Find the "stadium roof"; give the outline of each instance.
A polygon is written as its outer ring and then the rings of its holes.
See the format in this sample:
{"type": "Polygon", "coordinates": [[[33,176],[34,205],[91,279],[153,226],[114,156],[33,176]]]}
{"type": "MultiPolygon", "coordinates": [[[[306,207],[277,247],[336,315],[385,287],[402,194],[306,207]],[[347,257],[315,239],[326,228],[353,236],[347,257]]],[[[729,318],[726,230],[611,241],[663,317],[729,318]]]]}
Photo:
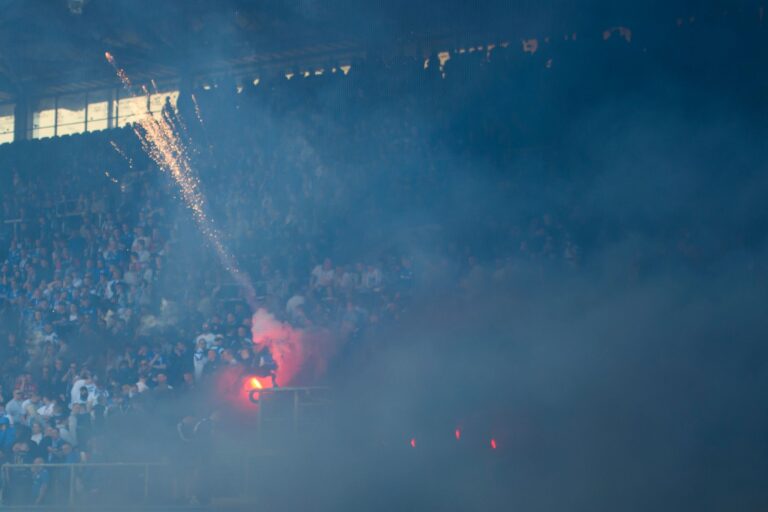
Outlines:
{"type": "Polygon", "coordinates": [[[114,73],[106,63],[104,53],[109,50],[138,80],[173,78],[202,69],[236,67],[244,64],[283,59],[304,54],[310,55],[350,48],[355,44],[333,34],[324,33],[319,24],[303,23],[300,33],[281,20],[290,18],[292,13],[270,8],[271,17],[264,16],[264,2],[176,0],[86,0],[78,15],[78,0],[0,0],[0,98],[8,100],[22,93],[33,96],[99,87],[116,83],[114,73]]]}
{"type": "Polygon", "coordinates": [[[342,0],[261,0],[0,0],[0,101],[11,100],[19,95],[38,96],[116,85],[115,72],[106,64],[104,53],[109,50],[134,78],[142,81],[166,79],[203,72],[218,72],[306,59],[321,59],[328,55],[354,54],[361,46],[361,40],[375,44],[378,33],[382,43],[412,32],[408,26],[430,24],[434,29],[444,20],[433,12],[420,12],[399,0],[376,8],[342,0]]]}
{"type": "MultiPolygon", "coordinates": [[[[687,2],[654,0],[645,3],[598,0],[572,2],[565,0],[508,0],[419,2],[411,0],[143,0],[0,0],[0,101],[8,101],[20,96],[44,96],[117,85],[115,74],[106,63],[104,53],[109,50],[136,81],[175,79],[180,77],[281,66],[285,69],[292,63],[359,55],[363,48],[386,54],[390,46],[427,46],[439,40],[478,34],[525,38],[561,23],[571,29],[576,24],[601,20],[625,21],[642,13],[679,8],[687,2]]],[[[757,0],[727,0],[729,4],[752,4],[757,0]]]]}

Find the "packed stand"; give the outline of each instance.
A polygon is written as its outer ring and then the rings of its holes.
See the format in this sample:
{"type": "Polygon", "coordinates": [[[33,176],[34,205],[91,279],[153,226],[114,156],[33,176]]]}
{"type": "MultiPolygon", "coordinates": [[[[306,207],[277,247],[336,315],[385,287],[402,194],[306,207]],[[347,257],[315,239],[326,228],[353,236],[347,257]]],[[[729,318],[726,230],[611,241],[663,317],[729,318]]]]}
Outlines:
{"type": "MultiPolygon", "coordinates": [[[[37,464],[3,473],[3,501],[10,504],[49,503],[68,494],[63,470],[39,465],[134,458],[103,439],[124,430],[134,415],[149,413],[185,442],[204,431],[212,410],[193,397],[209,390],[220,368],[235,366],[269,377],[276,366],[268,350],[251,342],[251,309],[190,221],[190,215],[174,194],[173,184],[143,155],[131,130],[124,129],[53,140],[22,142],[3,149],[0,196],[4,225],[0,272],[1,370],[0,463],[37,464]],[[189,416],[182,422],[171,402],[189,405],[189,416]]],[[[258,305],[295,329],[320,330],[345,341],[351,351],[361,339],[403,316],[417,299],[421,283],[462,290],[486,281],[502,280],[522,262],[578,268],[581,252],[563,221],[551,214],[531,211],[496,219],[497,209],[453,212],[461,166],[474,141],[495,136],[493,109],[481,95],[473,96],[486,121],[470,124],[462,134],[445,112],[430,127],[419,121],[425,110],[468,92],[460,80],[443,80],[434,68],[426,81],[408,78],[416,62],[410,61],[389,73],[400,78],[387,85],[402,91],[394,105],[377,89],[378,64],[353,70],[351,90],[342,77],[238,95],[232,90],[199,95],[203,113],[212,120],[190,130],[193,142],[200,141],[195,160],[212,213],[233,252],[255,283],[258,305]],[[483,240],[500,229],[505,235],[503,243],[488,244],[483,240]],[[459,140],[458,155],[446,155],[446,140],[459,140]],[[402,240],[383,242],[394,233],[406,234],[402,240]],[[225,126],[229,129],[216,133],[207,126],[225,126]],[[435,222],[443,217],[450,228],[435,222]]],[[[79,471],[76,486],[80,493],[98,489],[96,478],[79,471]]],[[[503,65],[496,76],[486,69],[488,80],[506,79],[503,65]]],[[[506,147],[489,144],[502,150],[492,157],[504,162],[506,147]]]]}

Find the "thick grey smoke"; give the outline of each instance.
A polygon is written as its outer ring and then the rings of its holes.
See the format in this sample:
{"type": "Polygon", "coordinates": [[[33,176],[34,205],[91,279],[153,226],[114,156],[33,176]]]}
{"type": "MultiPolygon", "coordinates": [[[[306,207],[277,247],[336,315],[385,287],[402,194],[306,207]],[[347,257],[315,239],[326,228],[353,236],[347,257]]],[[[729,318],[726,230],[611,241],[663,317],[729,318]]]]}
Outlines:
{"type": "MultiPolygon", "coordinates": [[[[422,281],[413,307],[392,327],[362,339],[376,354],[333,378],[339,393],[334,439],[313,447],[303,445],[270,475],[270,503],[296,508],[310,505],[323,509],[539,509],[568,510],[727,509],[735,503],[756,510],[768,499],[759,481],[766,474],[763,399],[766,380],[762,336],[765,331],[764,194],[768,190],[759,143],[765,132],[730,103],[705,95],[695,117],[675,101],[685,87],[676,82],[666,94],[646,88],[577,105],[559,118],[538,103],[550,121],[561,123],[552,146],[535,155],[515,155],[496,167],[482,154],[453,151],[458,138],[436,146],[454,210],[439,203],[389,212],[383,222],[368,226],[375,236],[416,259],[422,281]],[[577,268],[525,259],[512,242],[510,258],[481,257],[481,264],[454,289],[432,287],[446,275],[446,248],[459,258],[484,252],[483,240],[515,239],[515,229],[491,230],[473,238],[472,228],[493,218],[506,222],[519,217],[522,230],[530,217],[546,214],[575,220],[580,253],[577,268]],[[302,482],[302,495],[289,495],[293,478],[302,482]],[[453,429],[461,427],[466,444],[456,447],[453,429]],[[489,450],[490,438],[497,440],[498,450],[489,450]]],[[[417,146],[432,129],[431,111],[401,105],[396,98],[357,106],[371,110],[366,122],[377,127],[410,115],[417,146]]],[[[319,158],[323,167],[345,165],[341,150],[334,159],[325,152],[319,158]]],[[[422,162],[418,149],[403,154],[413,162],[422,162]]],[[[334,96],[332,87],[318,96],[334,96]]]]}
{"type": "MultiPolygon", "coordinates": [[[[296,440],[286,433],[265,448],[281,454],[259,464],[258,499],[262,507],[289,510],[761,510],[767,506],[766,385],[766,217],[765,128],[750,99],[715,85],[700,90],[699,75],[679,76],[677,68],[662,63],[667,47],[652,60],[639,58],[642,30],[629,48],[640,69],[625,75],[622,57],[602,60],[580,46],[556,55],[551,67],[520,52],[504,61],[501,50],[476,66],[499,65],[519,79],[509,91],[492,87],[457,55],[445,65],[446,79],[466,81],[465,101],[428,106],[410,103],[407,90],[425,84],[398,81],[402,69],[372,55],[365,72],[380,66],[382,80],[361,88],[353,65],[349,86],[323,78],[311,89],[284,82],[295,95],[276,108],[269,93],[256,107],[223,92],[209,100],[210,111],[228,111],[217,120],[223,131],[237,125],[234,104],[260,121],[250,134],[267,148],[280,147],[279,169],[309,170],[306,182],[327,194],[318,205],[299,202],[301,212],[332,219],[320,239],[305,241],[319,257],[322,251],[352,259],[386,251],[412,257],[417,278],[412,300],[396,321],[339,347],[324,378],[335,388],[329,431],[320,429],[296,440]],[[521,234],[545,216],[568,226],[569,256],[537,260],[526,252],[521,234]],[[369,195],[391,193],[402,187],[436,191],[418,204],[401,204],[396,192],[384,212],[367,210],[369,195]],[[420,181],[397,183],[375,163],[393,153],[420,181]],[[306,117],[299,104],[314,116],[323,103],[329,118],[348,108],[357,114],[353,123],[306,117]],[[468,140],[466,126],[480,117],[488,124],[491,140],[468,140]],[[315,147],[318,126],[338,133],[338,145],[315,147]],[[333,171],[352,167],[354,180],[342,182],[333,171]],[[393,142],[387,138],[405,124],[409,137],[393,142]],[[277,146],[287,132],[291,143],[277,146]]],[[[179,416],[225,406],[211,389],[209,396],[169,407],[134,438],[129,424],[114,437],[124,456],[147,457],[164,446],[179,416]]],[[[169,216],[179,215],[176,270],[214,274],[206,247],[183,211],[169,206],[169,216]]],[[[202,182],[218,220],[229,205],[220,203],[228,185],[214,155],[202,152],[202,182]]],[[[257,313],[255,337],[274,330],[285,339],[313,340],[274,317],[277,307],[257,313]]],[[[369,35],[374,43],[405,32],[432,12],[418,10],[369,35]]],[[[249,240],[234,226],[227,226],[235,252],[266,253],[281,241],[249,240]]],[[[250,422],[232,419],[236,432],[223,441],[232,452],[256,444],[250,422]]],[[[175,439],[173,458],[183,465],[204,451],[175,439]]],[[[318,2],[298,2],[295,10],[310,21],[327,18],[318,2]]],[[[258,162],[251,162],[259,193],[278,181],[258,162]]],[[[408,72],[424,72],[424,81],[443,79],[414,59],[408,72]]],[[[237,482],[242,470],[232,463],[218,479],[237,482]]],[[[475,23],[497,31],[495,22],[470,17],[475,23]]],[[[391,12],[381,7],[361,10],[373,16],[391,12]]],[[[260,196],[261,214],[274,206],[260,196]]],[[[452,17],[434,7],[436,21],[452,17]]],[[[597,15],[579,11],[593,26],[597,15]]],[[[451,2],[447,14],[463,11],[451,2]]]]}

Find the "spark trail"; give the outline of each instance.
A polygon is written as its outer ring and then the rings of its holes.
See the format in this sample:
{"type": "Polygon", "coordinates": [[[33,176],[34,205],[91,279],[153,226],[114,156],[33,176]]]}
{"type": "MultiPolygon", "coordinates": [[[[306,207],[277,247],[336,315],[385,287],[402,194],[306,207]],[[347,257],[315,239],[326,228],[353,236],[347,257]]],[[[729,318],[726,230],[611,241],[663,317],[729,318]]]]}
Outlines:
{"type": "Polygon", "coordinates": [[[115,141],[110,141],[110,145],[115,149],[115,151],[125,159],[129,166],[129,168],[133,169],[133,162],[131,158],[119,147],[115,141]]]}
{"type": "Polygon", "coordinates": [[[200,108],[196,97],[194,94],[191,94],[191,98],[193,102],[196,116],[201,126],[204,126],[200,108]]]}
{"type": "MultiPolygon", "coordinates": [[[[255,291],[248,275],[240,269],[234,256],[229,250],[223,240],[222,235],[207,212],[205,197],[200,189],[200,183],[191,164],[190,146],[188,137],[184,137],[185,129],[176,112],[162,114],[156,117],[148,112],[140,112],[138,120],[133,129],[140,141],[143,149],[161,170],[171,175],[181,194],[183,201],[192,213],[198,228],[214,249],[221,263],[245,293],[246,299],[253,310],[256,310],[255,291]]],[[[115,70],[123,85],[130,93],[135,94],[129,78],[124,70],[118,67],[112,55],[106,51],[105,56],[115,70]]]]}

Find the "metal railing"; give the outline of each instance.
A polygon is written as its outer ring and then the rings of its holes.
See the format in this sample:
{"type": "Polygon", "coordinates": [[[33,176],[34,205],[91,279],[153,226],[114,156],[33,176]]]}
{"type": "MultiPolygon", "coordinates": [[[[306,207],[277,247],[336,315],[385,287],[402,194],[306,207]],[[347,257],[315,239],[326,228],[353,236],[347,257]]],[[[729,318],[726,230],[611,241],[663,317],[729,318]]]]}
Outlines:
{"type": "Polygon", "coordinates": [[[314,423],[313,414],[319,411],[324,412],[331,402],[329,395],[329,387],[277,387],[254,391],[258,396],[257,427],[259,434],[263,431],[266,422],[279,423],[284,426],[288,423],[294,434],[298,433],[303,424],[314,423]]]}
{"type": "Polygon", "coordinates": [[[148,510],[159,508],[166,510],[199,509],[193,498],[201,491],[200,482],[206,482],[202,492],[211,500],[225,500],[232,503],[254,503],[264,491],[264,479],[276,459],[298,446],[295,440],[323,434],[332,428],[328,408],[332,404],[330,387],[279,387],[260,390],[251,425],[254,435],[247,444],[218,444],[202,456],[192,444],[189,452],[179,453],[164,462],[105,462],[18,464],[8,463],[0,466],[0,508],[24,510],[119,510],[125,508],[148,510]],[[34,473],[43,469],[49,472],[48,496],[43,504],[35,504],[32,482],[34,473]]]}
{"type": "Polygon", "coordinates": [[[0,468],[2,479],[2,506],[31,506],[23,498],[19,504],[14,493],[23,494],[26,498],[30,498],[23,486],[30,486],[33,469],[39,471],[44,469],[49,471],[48,493],[54,495],[55,505],[72,507],[76,505],[79,494],[85,494],[88,490],[84,478],[88,472],[99,471],[104,472],[108,470],[124,470],[139,469],[140,473],[134,474],[140,478],[141,495],[145,504],[148,500],[150,493],[150,468],[168,467],[168,464],[155,462],[131,463],[85,463],[81,463],[5,464],[0,468]]]}

